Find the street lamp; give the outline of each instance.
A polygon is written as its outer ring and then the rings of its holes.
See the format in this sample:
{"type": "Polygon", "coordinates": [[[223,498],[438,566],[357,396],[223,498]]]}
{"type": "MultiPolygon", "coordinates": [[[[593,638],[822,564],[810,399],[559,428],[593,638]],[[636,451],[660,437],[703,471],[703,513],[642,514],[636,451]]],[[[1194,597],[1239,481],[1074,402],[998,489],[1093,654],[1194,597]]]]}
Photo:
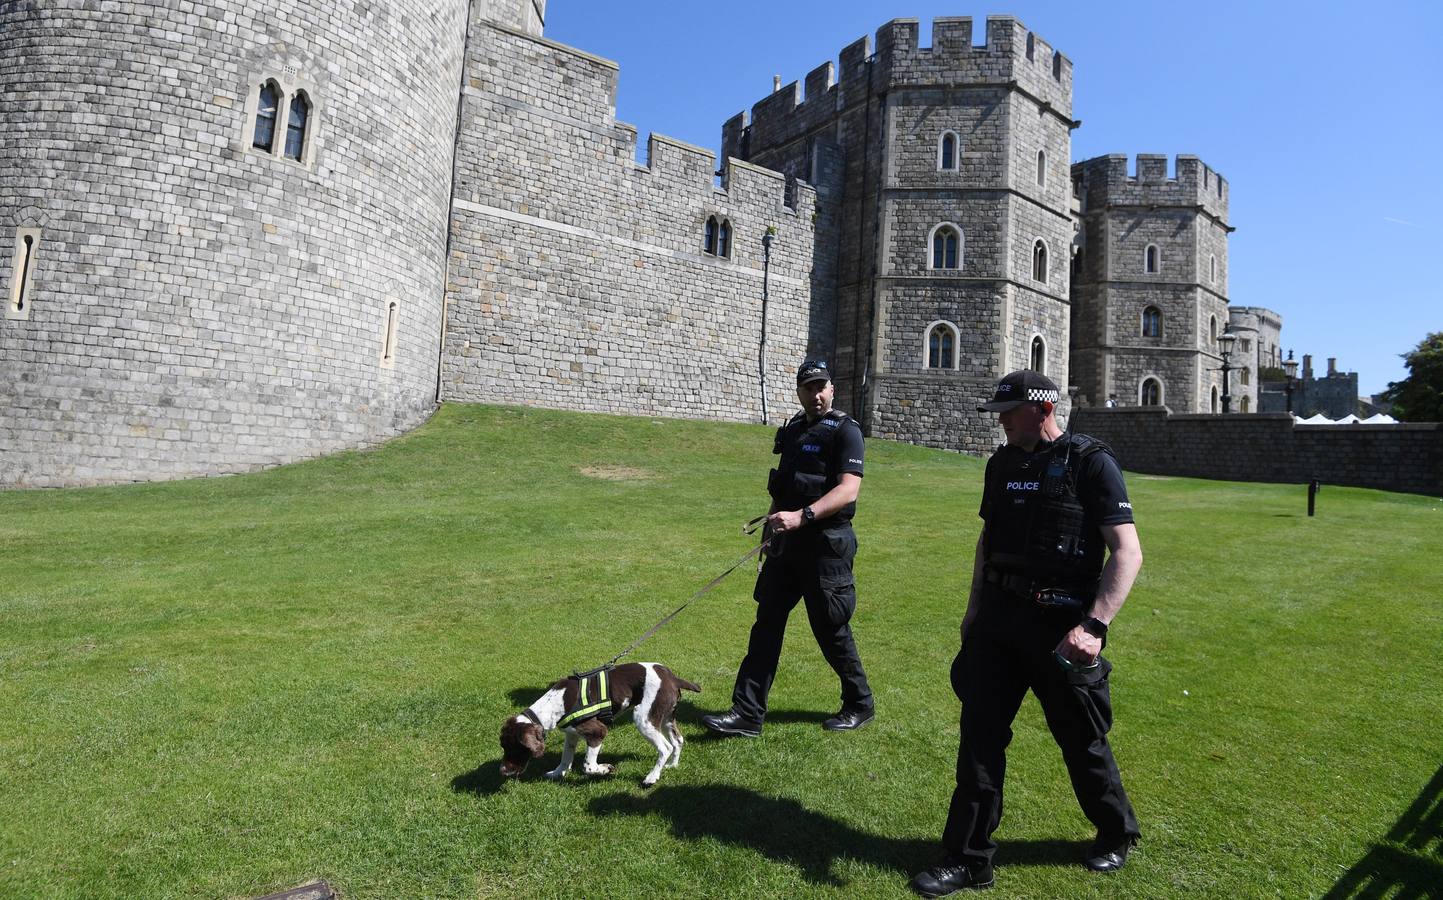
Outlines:
{"type": "Polygon", "coordinates": [[[1221,367],[1217,370],[1222,372],[1222,414],[1229,414],[1231,398],[1228,373],[1236,367],[1230,366],[1230,355],[1237,337],[1226,331],[1216,339],[1219,345],[1221,358],[1221,367]]]}
{"type": "Polygon", "coordinates": [[[1285,389],[1286,397],[1286,410],[1290,415],[1293,411],[1292,400],[1293,392],[1295,388],[1298,363],[1293,357],[1293,352],[1290,348],[1288,358],[1282,364],[1286,377],[1285,389]]]}

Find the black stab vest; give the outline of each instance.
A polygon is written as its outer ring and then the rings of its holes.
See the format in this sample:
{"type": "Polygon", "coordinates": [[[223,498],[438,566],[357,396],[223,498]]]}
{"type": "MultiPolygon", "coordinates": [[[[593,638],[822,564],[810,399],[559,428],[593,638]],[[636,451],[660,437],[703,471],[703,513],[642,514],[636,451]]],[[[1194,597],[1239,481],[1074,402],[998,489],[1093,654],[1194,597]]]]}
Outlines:
{"type": "Polygon", "coordinates": [[[1081,463],[1094,453],[1105,452],[1111,455],[1111,449],[1104,443],[1085,435],[1070,435],[1053,445],[1047,459],[1038,496],[1029,501],[1027,536],[1024,554],[988,553],[986,558],[989,565],[999,570],[1029,575],[1037,581],[1090,594],[1095,592],[1104,561],[1100,532],[1086,527],[1084,506],[1078,496],[1077,479],[1081,463]]]}
{"type": "MultiPolygon", "coordinates": [[[[835,487],[840,481],[840,472],[829,472],[827,464],[832,456],[832,447],[840,430],[853,421],[844,411],[832,410],[812,424],[808,422],[804,412],[800,412],[777,430],[773,450],[780,458],[778,467],[770,471],[767,490],[780,510],[800,509],[815,502],[835,487]]],[[[826,526],[833,527],[848,523],[854,517],[856,505],[854,500],[827,519],[826,526]]]]}

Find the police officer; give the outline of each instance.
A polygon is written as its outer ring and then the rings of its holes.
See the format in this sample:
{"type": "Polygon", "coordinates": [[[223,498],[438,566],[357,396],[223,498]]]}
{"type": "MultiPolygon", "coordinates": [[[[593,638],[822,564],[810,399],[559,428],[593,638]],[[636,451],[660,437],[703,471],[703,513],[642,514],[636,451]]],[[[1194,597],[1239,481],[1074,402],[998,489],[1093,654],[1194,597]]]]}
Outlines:
{"type": "Polygon", "coordinates": [[[962,647],[951,669],[954,690],[962,703],[961,736],[954,791],[943,837],[943,863],[916,875],[911,886],[926,898],[992,885],[993,833],[1002,817],[1005,751],[1012,734],[1010,727],[1028,688],[1037,696],[1053,736],[1062,752],[1077,799],[1098,832],[1084,865],[1097,872],[1121,869],[1140,832],[1106,736],[1112,719],[1108,680],[1111,664],[1100,656],[1110,624],[1121,608],[1141,566],[1142,556],[1122,475],[1107,445],[1082,435],[1064,434],[1055,421],[1058,385],[1035,371],[1018,371],[1003,377],[992,400],[977,409],[997,413],[1007,441],[988,461],[980,514],[985,523],[976,548],[970,595],[961,626],[962,647]]]}
{"type": "Polygon", "coordinates": [[[777,468],[771,471],[767,487],[772,499],[767,525],[773,537],[753,591],[758,608],[746,655],[738,671],[731,710],[701,718],[707,729],[726,735],[759,736],[767,708],[767,698],[777,669],[787,618],[799,599],[804,599],[810,626],[824,656],[841,680],[841,710],[822,724],[828,730],[844,731],[860,728],[873,718],[873,698],[848,624],[857,603],[851,566],[858,546],[851,524],[863,472],[863,438],[858,424],[845,413],[832,408],[835,389],[826,362],[805,361],[797,372],[797,394],[803,409],[777,431],[773,451],[781,457],[777,468]]]}

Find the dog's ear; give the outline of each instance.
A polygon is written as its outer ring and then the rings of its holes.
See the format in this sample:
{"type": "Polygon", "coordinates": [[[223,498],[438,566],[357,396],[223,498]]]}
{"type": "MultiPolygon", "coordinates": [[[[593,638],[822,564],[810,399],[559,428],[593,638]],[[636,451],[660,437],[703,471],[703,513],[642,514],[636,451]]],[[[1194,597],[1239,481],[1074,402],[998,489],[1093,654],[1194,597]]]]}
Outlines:
{"type": "Polygon", "coordinates": [[[544,754],[545,748],[544,734],[538,725],[528,724],[521,729],[521,744],[530,751],[532,758],[539,758],[544,754]]]}

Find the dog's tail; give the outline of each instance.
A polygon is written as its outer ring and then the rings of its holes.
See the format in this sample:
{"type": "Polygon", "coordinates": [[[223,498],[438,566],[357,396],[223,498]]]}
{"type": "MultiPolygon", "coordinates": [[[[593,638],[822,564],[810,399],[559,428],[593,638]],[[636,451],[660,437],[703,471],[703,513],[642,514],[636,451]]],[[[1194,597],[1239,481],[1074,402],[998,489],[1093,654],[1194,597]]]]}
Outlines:
{"type": "Polygon", "coordinates": [[[702,688],[696,684],[674,675],[676,682],[681,689],[699,693],[702,692],[702,688]]]}

